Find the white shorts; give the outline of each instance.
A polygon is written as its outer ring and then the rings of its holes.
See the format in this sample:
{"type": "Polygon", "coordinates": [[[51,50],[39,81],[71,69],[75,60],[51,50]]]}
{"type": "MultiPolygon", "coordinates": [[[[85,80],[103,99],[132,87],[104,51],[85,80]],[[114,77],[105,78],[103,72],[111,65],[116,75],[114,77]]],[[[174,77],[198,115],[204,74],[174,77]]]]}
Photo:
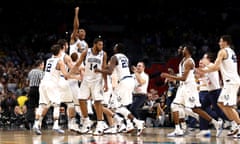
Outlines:
{"type": "Polygon", "coordinates": [[[239,84],[224,84],[224,85],[221,91],[220,95],[218,99],[218,102],[223,102],[224,105],[233,106],[237,105],[237,93],[239,88],[239,84]]]}
{"type": "Polygon", "coordinates": [[[91,82],[84,80],[82,82],[80,88],[81,93],[78,97],[78,99],[87,100],[91,95],[91,97],[93,101],[102,101],[104,99],[103,94],[103,88],[102,79],[98,80],[91,82]]]}
{"type": "Polygon", "coordinates": [[[57,90],[55,89],[58,89],[58,85],[55,83],[51,81],[44,81],[42,80],[39,86],[39,94],[40,92],[39,100],[39,104],[47,104],[45,105],[52,104],[59,104],[61,103],[60,92],[57,90]]]}
{"type": "Polygon", "coordinates": [[[128,77],[120,81],[116,87],[116,90],[115,90],[117,97],[117,99],[121,106],[126,106],[132,103],[133,98],[132,94],[135,86],[135,82],[133,78],[132,77],[128,77]]]}
{"type": "Polygon", "coordinates": [[[68,80],[67,80],[63,77],[62,76],[59,80],[59,87],[58,91],[59,90],[61,94],[61,102],[65,103],[66,102],[73,102],[73,96],[68,80]]]}
{"type": "Polygon", "coordinates": [[[78,80],[68,80],[69,82],[70,87],[72,92],[73,100],[74,105],[79,105],[78,97],[80,97],[80,88],[78,82],[78,80]]]}
{"type": "Polygon", "coordinates": [[[199,94],[197,89],[197,85],[193,84],[188,83],[190,84],[185,84],[181,85],[178,87],[175,99],[174,98],[173,103],[180,104],[186,107],[191,108],[197,107],[201,107],[200,101],[199,98],[199,94]]]}

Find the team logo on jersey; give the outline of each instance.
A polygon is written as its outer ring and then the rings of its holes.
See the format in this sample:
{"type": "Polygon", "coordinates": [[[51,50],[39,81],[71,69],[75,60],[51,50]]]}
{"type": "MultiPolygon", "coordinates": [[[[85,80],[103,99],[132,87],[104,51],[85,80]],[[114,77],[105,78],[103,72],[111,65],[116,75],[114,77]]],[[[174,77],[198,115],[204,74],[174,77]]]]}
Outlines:
{"type": "Polygon", "coordinates": [[[192,102],[196,101],[195,100],[195,98],[193,97],[189,97],[189,101],[192,102]]]}
{"type": "Polygon", "coordinates": [[[224,96],[225,100],[229,100],[229,95],[227,94],[225,95],[224,96]]]}

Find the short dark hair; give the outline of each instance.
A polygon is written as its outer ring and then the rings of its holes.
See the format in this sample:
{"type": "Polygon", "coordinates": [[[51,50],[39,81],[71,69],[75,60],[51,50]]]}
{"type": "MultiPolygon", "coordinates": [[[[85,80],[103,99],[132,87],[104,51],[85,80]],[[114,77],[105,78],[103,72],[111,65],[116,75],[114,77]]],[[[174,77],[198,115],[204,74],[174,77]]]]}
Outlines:
{"type": "Polygon", "coordinates": [[[126,51],[126,48],[124,44],[122,43],[118,43],[114,46],[116,47],[118,52],[123,53],[127,52],[126,51]]]}
{"type": "Polygon", "coordinates": [[[207,58],[208,58],[210,62],[214,62],[216,56],[215,55],[213,52],[207,52],[206,55],[207,53],[207,58]]]}
{"type": "Polygon", "coordinates": [[[51,52],[54,53],[52,54],[56,56],[59,52],[61,48],[61,45],[59,44],[55,44],[51,46],[51,52]]]}
{"type": "Polygon", "coordinates": [[[61,45],[61,50],[63,47],[67,42],[67,40],[65,39],[59,39],[57,42],[57,44],[61,45]]]}
{"type": "Polygon", "coordinates": [[[40,63],[41,65],[44,61],[45,60],[39,59],[35,61],[34,66],[36,67],[40,66],[40,63]]]}
{"type": "Polygon", "coordinates": [[[76,62],[78,58],[78,54],[75,52],[71,54],[71,58],[73,62],[76,62]]]}
{"type": "Polygon", "coordinates": [[[193,55],[194,49],[192,44],[184,44],[183,47],[186,47],[190,55],[193,55]]]}
{"type": "Polygon", "coordinates": [[[226,41],[228,45],[232,45],[232,37],[229,35],[222,35],[221,38],[225,43],[226,41]]]}
{"type": "Polygon", "coordinates": [[[104,40],[100,37],[102,36],[99,36],[93,40],[93,44],[97,44],[99,41],[103,41],[104,40]]]}

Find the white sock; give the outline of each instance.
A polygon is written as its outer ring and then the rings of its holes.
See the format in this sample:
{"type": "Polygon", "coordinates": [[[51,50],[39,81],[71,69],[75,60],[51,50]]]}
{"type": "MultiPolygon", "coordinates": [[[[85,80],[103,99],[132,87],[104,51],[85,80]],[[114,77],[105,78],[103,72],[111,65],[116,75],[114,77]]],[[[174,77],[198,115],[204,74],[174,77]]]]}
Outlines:
{"type": "Polygon", "coordinates": [[[54,120],[54,123],[53,128],[58,128],[59,127],[58,122],[58,120],[54,120]]]}
{"type": "Polygon", "coordinates": [[[181,122],[180,124],[182,129],[185,130],[187,129],[187,125],[186,122],[181,122]]]}
{"type": "Polygon", "coordinates": [[[180,125],[178,124],[176,124],[175,127],[176,130],[181,130],[180,125]]]}
{"type": "Polygon", "coordinates": [[[214,119],[212,119],[211,122],[212,124],[217,125],[217,121],[214,119]]]}

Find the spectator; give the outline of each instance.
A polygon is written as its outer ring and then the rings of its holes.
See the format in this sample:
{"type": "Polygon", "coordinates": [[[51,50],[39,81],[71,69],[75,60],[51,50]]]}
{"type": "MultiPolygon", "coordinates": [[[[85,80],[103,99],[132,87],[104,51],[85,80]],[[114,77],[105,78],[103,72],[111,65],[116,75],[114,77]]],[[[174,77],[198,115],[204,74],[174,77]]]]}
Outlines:
{"type": "Polygon", "coordinates": [[[147,96],[148,96],[147,100],[146,100],[142,109],[143,114],[144,112],[147,127],[155,127],[162,126],[164,125],[165,117],[165,109],[166,107],[164,97],[155,96],[158,95],[154,89],[151,89],[147,96]]]}
{"type": "Polygon", "coordinates": [[[145,74],[145,66],[144,62],[139,62],[138,61],[137,66],[138,67],[132,66],[132,71],[134,72],[133,76],[135,81],[135,87],[133,93],[133,101],[130,107],[130,109],[134,116],[139,119],[140,118],[138,110],[142,107],[144,103],[147,98],[147,92],[149,81],[149,76],[146,72],[145,74]]]}

